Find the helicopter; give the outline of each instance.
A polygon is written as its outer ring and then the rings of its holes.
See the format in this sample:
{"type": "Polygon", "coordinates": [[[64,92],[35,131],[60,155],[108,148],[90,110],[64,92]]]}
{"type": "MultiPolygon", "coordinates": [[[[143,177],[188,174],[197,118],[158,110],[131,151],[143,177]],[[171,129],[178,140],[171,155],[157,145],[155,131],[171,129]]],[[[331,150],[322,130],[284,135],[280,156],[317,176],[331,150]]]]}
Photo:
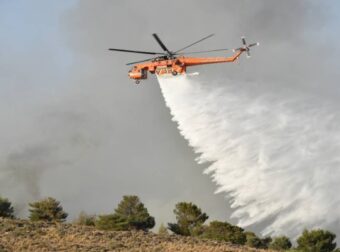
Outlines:
{"type": "Polygon", "coordinates": [[[247,44],[245,37],[241,37],[242,46],[233,50],[234,54],[229,57],[187,57],[184,55],[195,54],[212,52],[225,51],[230,49],[218,49],[202,51],[184,52],[184,50],[214,36],[214,34],[211,34],[180,49],[175,51],[170,51],[165,45],[156,33],[152,34],[152,35],[164,52],[156,52],[132,50],[111,48],[107,50],[114,51],[150,55],[154,55],[154,57],[138,61],[127,63],[128,66],[133,65],[132,69],[128,73],[128,78],[135,80],[135,84],[139,84],[141,80],[147,79],[148,72],[161,76],[174,76],[186,74],[187,67],[200,65],[233,62],[238,59],[240,55],[244,52],[250,57],[250,48],[259,45],[259,42],[247,44]]]}

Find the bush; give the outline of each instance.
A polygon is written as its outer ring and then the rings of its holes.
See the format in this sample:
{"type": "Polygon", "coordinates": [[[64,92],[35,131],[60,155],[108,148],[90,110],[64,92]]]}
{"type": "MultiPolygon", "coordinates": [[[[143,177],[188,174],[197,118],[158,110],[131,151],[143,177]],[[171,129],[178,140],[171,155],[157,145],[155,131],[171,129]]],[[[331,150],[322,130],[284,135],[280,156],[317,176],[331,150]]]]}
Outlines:
{"type": "Polygon", "coordinates": [[[61,222],[65,221],[68,215],[65,211],[64,213],[62,206],[61,207],[60,202],[55,199],[51,197],[49,197],[43,200],[31,203],[29,203],[30,208],[29,210],[30,214],[29,219],[33,221],[40,221],[38,220],[47,221],[54,221],[61,222]]]}
{"type": "Polygon", "coordinates": [[[91,226],[95,226],[96,216],[94,215],[89,215],[82,211],[82,213],[81,211],[78,217],[74,222],[74,224],[78,225],[91,226]]]}
{"type": "Polygon", "coordinates": [[[174,213],[176,216],[177,223],[168,223],[168,229],[172,231],[173,233],[186,236],[195,235],[199,235],[203,232],[202,227],[204,223],[208,218],[207,214],[202,212],[200,208],[198,208],[194,203],[181,202],[176,204],[174,211],[174,213]]]}
{"type": "Polygon", "coordinates": [[[298,246],[297,249],[306,252],[330,252],[334,250],[336,246],[336,244],[334,241],[336,237],[336,235],[328,231],[319,229],[317,230],[313,230],[311,231],[305,230],[302,235],[298,238],[297,242],[298,246]]]}
{"type": "Polygon", "coordinates": [[[221,240],[233,243],[234,244],[239,244],[244,245],[246,241],[246,236],[243,229],[237,226],[232,225],[227,222],[213,221],[205,228],[203,236],[205,238],[217,240],[221,240]]]}
{"type": "Polygon", "coordinates": [[[149,229],[154,227],[155,223],[154,217],[150,216],[147,209],[145,208],[143,202],[142,204],[137,196],[124,196],[123,199],[115,210],[114,214],[104,215],[100,215],[96,223],[96,227],[101,229],[112,230],[141,230],[148,231],[149,229]]]}
{"type": "Polygon", "coordinates": [[[257,237],[255,233],[251,232],[245,232],[246,238],[246,245],[250,247],[256,248],[260,248],[267,249],[272,240],[271,237],[267,237],[260,239],[262,238],[257,237]]]}
{"type": "Polygon", "coordinates": [[[14,218],[14,209],[11,205],[11,203],[8,199],[0,197],[0,217],[7,218],[14,218]]]}
{"type": "Polygon", "coordinates": [[[117,216],[113,214],[109,214],[105,215],[99,215],[95,222],[95,226],[99,229],[104,230],[112,230],[121,231],[126,230],[125,227],[121,226],[122,225],[116,224],[121,222],[121,220],[117,218],[117,216]]]}
{"type": "Polygon", "coordinates": [[[282,236],[274,238],[274,240],[270,243],[269,248],[273,250],[280,250],[278,251],[286,250],[290,249],[292,246],[292,244],[289,238],[285,236],[282,236]]]}
{"type": "Polygon", "coordinates": [[[272,238],[269,236],[267,237],[263,237],[265,238],[259,239],[261,240],[261,244],[260,248],[267,249],[268,249],[271,242],[272,242],[272,238]]]}
{"type": "Polygon", "coordinates": [[[251,232],[245,232],[246,238],[246,245],[250,247],[256,248],[260,248],[261,246],[261,239],[256,236],[255,233],[251,232]]]}

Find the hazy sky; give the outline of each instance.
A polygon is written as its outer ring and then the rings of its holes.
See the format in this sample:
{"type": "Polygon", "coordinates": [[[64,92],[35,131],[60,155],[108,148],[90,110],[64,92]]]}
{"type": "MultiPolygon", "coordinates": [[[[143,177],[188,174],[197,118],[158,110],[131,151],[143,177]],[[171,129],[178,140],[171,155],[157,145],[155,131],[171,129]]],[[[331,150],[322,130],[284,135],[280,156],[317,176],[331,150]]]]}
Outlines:
{"type": "Polygon", "coordinates": [[[113,210],[123,194],[138,194],[159,223],[170,221],[174,204],[179,201],[186,200],[196,203],[213,218],[227,219],[230,212],[225,196],[214,194],[215,186],[208,176],[202,175],[205,165],[198,166],[195,162],[195,155],[184,139],[180,136],[161,95],[158,83],[153,75],[137,87],[127,76],[127,62],[143,59],[142,55],[107,52],[108,47],[147,50],[161,50],[150,35],[156,31],[170,49],[177,49],[211,33],[216,33],[215,37],[194,48],[204,50],[224,47],[231,48],[239,46],[239,36],[246,35],[250,42],[261,41],[261,47],[255,49],[253,56],[248,62],[242,59],[240,63],[197,68],[205,78],[224,77],[273,83],[274,88],[280,85],[293,86],[311,92],[321,84],[328,87],[319,91],[338,99],[338,64],[335,56],[339,55],[338,19],[339,2],[335,1],[275,1],[162,1],[60,0],[56,1],[36,0],[26,1],[0,0],[0,114],[2,121],[0,136],[0,194],[10,198],[17,204],[47,196],[57,197],[73,218],[82,210],[92,213],[105,213],[113,210]]]}

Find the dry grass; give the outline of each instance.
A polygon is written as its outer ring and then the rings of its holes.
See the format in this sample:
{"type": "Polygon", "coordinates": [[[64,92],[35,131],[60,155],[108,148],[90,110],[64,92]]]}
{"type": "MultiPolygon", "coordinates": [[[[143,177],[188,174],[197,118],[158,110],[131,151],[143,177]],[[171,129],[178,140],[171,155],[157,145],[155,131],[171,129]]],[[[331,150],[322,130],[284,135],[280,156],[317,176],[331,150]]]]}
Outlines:
{"type": "Polygon", "coordinates": [[[9,251],[100,251],[124,251],[141,252],[145,251],[158,252],[172,252],[176,251],[195,252],[212,252],[223,251],[227,252],[246,251],[262,251],[241,246],[237,246],[226,243],[209,240],[203,240],[190,237],[184,237],[172,235],[168,236],[162,236],[151,233],[126,231],[122,232],[110,231],[100,231],[88,226],[82,226],[71,224],[50,224],[42,222],[32,222],[24,220],[12,220],[0,218],[0,252],[9,251]]]}

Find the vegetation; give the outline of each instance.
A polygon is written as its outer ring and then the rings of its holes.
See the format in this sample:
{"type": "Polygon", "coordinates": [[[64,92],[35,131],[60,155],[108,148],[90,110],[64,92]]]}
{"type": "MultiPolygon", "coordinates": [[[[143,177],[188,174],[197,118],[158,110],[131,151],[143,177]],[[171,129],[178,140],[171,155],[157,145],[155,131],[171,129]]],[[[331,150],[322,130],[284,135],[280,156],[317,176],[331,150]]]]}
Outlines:
{"type": "Polygon", "coordinates": [[[194,237],[172,235],[164,236],[155,234],[151,232],[135,231],[121,232],[96,230],[95,227],[62,223],[58,224],[46,222],[34,222],[25,220],[11,219],[0,219],[0,251],[38,251],[79,251],[90,252],[105,251],[128,252],[166,252],[215,252],[219,251],[238,252],[261,252],[255,250],[230,244],[222,241],[217,241],[201,239],[194,237]]]}
{"type": "Polygon", "coordinates": [[[245,232],[246,238],[246,245],[250,247],[257,248],[267,249],[268,248],[270,243],[272,242],[272,238],[271,237],[267,237],[260,239],[262,238],[257,237],[255,233],[251,232],[245,232]]]}
{"type": "Polygon", "coordinates": [[[234,244],[238,244],[242,245],[245,244],[246,240],[246,236],[243,229],[237,226],[233,226],[227,222],[213,221],[205,228],[203,236],[205,238],[230,242],[234,244]]]}
{"type": "Polygon", "coordinates": [[[144,205],[137,196],[124,196],[113,214],[104,215],[100,215],[96,221],[95,225],[100,229],[109,230],[140,230],[147,231],[155,226],[155,222],[154,217],[150,216],[150,215],[144,205]]]}
{"type": "Polygon", "coordinates": [[[124,226],[128,230],[134,229],[138,230],[142,230],[146,231],[154,227],[155,223],[154,217],[150,216],[150,215],[144,205],[140,200],[138,196],[124,196],[123,199],[115,210],[115,216],[121,220],[120,225],[124,226]]]}
{"type": "Polygon", "coordinates": [[[245,232],[246,238],[246,245],[250,247],[256,248],[260,248],[261,246],[261,239],[257,237],[255,233],[251,232],[245,232]]]}
{"type": "Polygon", "coordinates": [[[65,221],[68,215],[65,211],[64,213],[62,206],[61,207],[60,202],[55,199],[51,197],[47,198],[37,202],[29,203],[30,208],[29,210],[30,214],[29,218],[33,221],[47,221],[51,222],[52,221],[61,222],[65,221]]]}
{"type": "MultiPolygon", "coordinates": [[[[38,222],[31,222],[13,218],[14,209],[8,199],[0,198],[0,234],[0,251],[26,250],[36,251],[40,249],[36,246],[47,234],[51,229],[51,237],[59,237],[61,242],[66,234],[77,227],[82,230],[83,239],[90,239],[94,242],[94,237],[101,237],[107,233],[95,229],[114,231],[107,234],[107,240],[104,247],[91,247],[91,242],[88,243],[89,251],[108,250],[119,250],[123,248],[133,248],[138,252],[145,239],[149,239],[149,243],[145,245],[147,250],[158,251],[218,251],[217,247],[222,248],[226,251],[258,251],[255,249],[268,249],[280,251],[313,252],[340,252],[336,247],[335,239],[336,235],[326,230],[305,230],[297,240],[297,246],[292,249],[292,243],[289,238],[285,236],[260,238],[254,232],[246,232],[241,228],[227,222],[213,221],[206,225],[204,224],[208,217],[198,206],[190,202],[179,202],[175,207],[174,212],[177,223],[168,223],[168,229],[161,224],[157,235],[151,234],[140,239],[141,233],[145,235],[149,232],[137,232],[146,231],[154,227],[155,223],[154,217],[150,216],[147,209],[137,196],[124,196],[112,214],[100,215],[89,215],[84,212],[80,213],[77,219],[72,223],[76,225],[53,223],[66,221],[67,215],[59,201],[50,197],[37,202],[29,203],[29,220],[38,222]],[[126,235],[125,240],[129,240],[129,235],[134,237],[131,241],[138,240],[137,245],[121,243],[122,235],[126,235]],[[21,247],[15,247],[15,240],[19,237],[25,237],[21,247]],[[210,240],[216,240],[207,247],[201,244],[208,244],[210,240]],[[238,247],[238,245],[246,245],[254,249],[238,247]],[[173,245],[173,242],[182,242],[182,246],[173,245]],[[111,239],[117,234],[117,238],[113,244],[111,239]],[[178,236],[168,234],[169,229],[178,236]],[[153,249],[153,244],[163,244],[153,249]],[[231,243],[236,247],[224,246],[231,243]],[[32,240],[32,248],[27,245],[32,240]],[[115,231],[129,231],[120,233],[115,231]]],[[[80,248],[81,242],[70,243],[69,248],[80,248]]],[[[71,231],[68,236],[71,240],[78,235],[71,231]]],[[[63,244],[60,248],[66,248],[63,244]]]]}
{"type": "Polygon", "coordinates": [[[274,238],[272,242],[270,243],[269,248],[273,250],[284,251],[290,249],[292,246],[292,244],[289,238],[285,236],[282,236],[274,238]]]}
{"type": "Polygon", "coordinates": [[[327,231],[319,229],[317,230],[311,230],[313,231],[304,230],[304,231],[301,236],[297,239],[297,245],[298,243],[297,249],[304,252],[329,252],[333,251],[336,247],[336,243],[334,241],[336,237],[336,235],[328,231],[327,231]]]}
{"type": "Polygon", "coordinates": [[[113,214],[107,214],[105,215],[99,215],[95,222],[95,226],[99,229],[104,230],[108,230],[123,231],[127,229],[121,225],[119,225],[122,221],[113,214]]]}
{"type": "Polygon", "coordinates": [[[166,236],[169,235],[168,229],[165,227],[163,223],[162,223],[159,228],[158,230],[158,234],[162,236],[166,236]]]}
{"type": "Polygon", "coordinates": [[[268,249],[271,242],[272,242],[272,238],[270,236],[266,236],[268,237],[265,237],[261,239],[259,240],[261,240],[261,244],[260,248],[267,249],[268,249]]]}
{"type": "Polygon", "coordinates": [[[1,198],[0,196],[0,217],[7,218],[14,218],[14,209],[11,205],[11,202],[6,198],[1,198]]]}
{"type": "Polygon", "coordinates": [[[74,223],[78,225],[91,226],[95,226],[96,216],[97,215],[89,215],[82,211],[82,213],[81,211],[78,217],[74,222],[74,223]]]}
{"type": "Polygon", "coordinates": [[[195,235],[195,236],[199,235],[203,232],[202,227],[204,223],[208,218],[207,214],[202,212],[200,208],[194,204],[190,202],[190,203],[185,202],[181,202],[175,205],[174,213],[176,217],[177,223],[168,223],[168,228],[174,233],[180,235],[186,236],[195,235]]]}

